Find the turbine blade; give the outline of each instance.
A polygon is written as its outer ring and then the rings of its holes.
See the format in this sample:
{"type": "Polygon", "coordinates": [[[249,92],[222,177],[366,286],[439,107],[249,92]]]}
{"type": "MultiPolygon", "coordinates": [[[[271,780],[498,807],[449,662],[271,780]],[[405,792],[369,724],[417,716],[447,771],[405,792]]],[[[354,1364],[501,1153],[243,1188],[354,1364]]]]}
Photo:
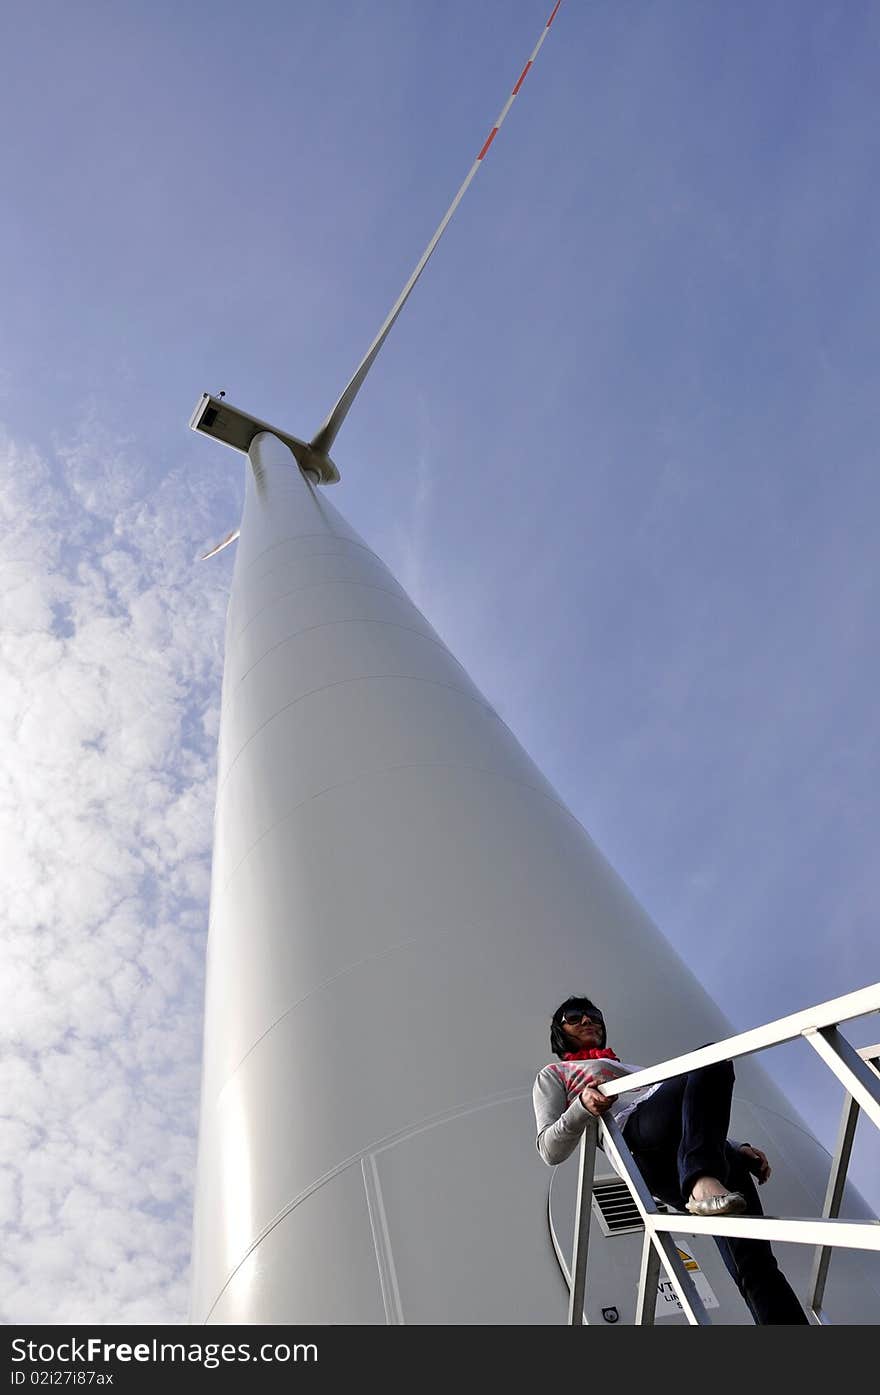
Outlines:
{"type": "Polygon", "coordinates": [[[423,254],[368,350],[345,389],[311,442],[312,448],[321,455],[328,454],[354,400],[383,344],[469,186],[503,123],[528,73],[534,63],[563,0],[558,0],[542,31],[537,43],[481,149],[423,254]]]}
{"type": "Polygon", "coordinates": [[[237,540],[240,534],[240,527],[229,533],[226,537],[209,551],[201,555],[200,560],[207,560],[217,554],[233,542],[237,540]]]}

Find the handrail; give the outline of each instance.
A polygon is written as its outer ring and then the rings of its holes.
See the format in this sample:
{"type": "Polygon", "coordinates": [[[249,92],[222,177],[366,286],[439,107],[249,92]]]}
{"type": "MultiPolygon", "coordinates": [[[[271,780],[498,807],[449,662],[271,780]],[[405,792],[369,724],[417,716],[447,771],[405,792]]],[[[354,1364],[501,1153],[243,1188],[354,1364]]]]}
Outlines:
{"type": "Polygon", "coordinates": [[[862,1110],[880,1130],[880,1044],[856,1050],[840,1032],[838,1023],[880,1011],[880,982],[596,1087],[608,1098],[724,1060],[740,1058],[799,1037],[805,1039],[844,1086],[846,1098],[821,1219],[737,1216],[699,1217],[659,1210],[613,1117],[588,1122],[582,1140],[570,1280],[569,1325],[582,1325],[596,1148],[598,1140],[628,1188],[643,1221],[645,1233],[640,1270],[636,1316],[638,1325],[654,1325],[656,1288],[662,1263],[690,1325],[710,1325],[708,1313],[673,1241],[671,1232],[765,1239],[816,1246],[808,1306],[816,1324],[828,1325],[829,1320],[821,1307],[833,1248],[880,1250],[880,1222],[838,1220],[857,1119],[862,1110]]]}
{"type": "Polygon", "coordinates": [[[795,1039],[806,1032],[829,1026],[880,1010],[880,981],[865,988],[773,1021],[769,1023],[633,1073],[620,1080],[608,1082],[601,1087],[604,1094],[612,1096],[650,1084],[660,1082],[699,1067],[751,1054],[757,1051],[795,1039]]]}

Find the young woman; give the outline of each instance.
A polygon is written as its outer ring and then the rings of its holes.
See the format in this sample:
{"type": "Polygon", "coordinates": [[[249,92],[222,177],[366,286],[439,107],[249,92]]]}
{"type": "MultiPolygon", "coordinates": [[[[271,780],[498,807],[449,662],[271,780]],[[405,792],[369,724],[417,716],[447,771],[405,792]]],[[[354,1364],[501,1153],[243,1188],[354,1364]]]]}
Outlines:
{"type": "MultiPolygon", "coordinates": [[[[608,1099],[595,1086],[641,1068],[621,1061],[608,1047],[604,1015],[587,997],[571,997],[558,1007],[551,1020],[550,1045],[558,1060],[539,1071],[533,1093],[539,1154],[550,1166],[560,1163],[574,1151],[589,1120],[611,1112],[652,1194],[671,1207],[698,1215],[763,1214],[752,1174],[763,1184],[772,1171],[762,1150],[726,1139],[735,1077],[732,1062],[726,1061],[608,1099]]],[[[807,1324],[807,1318],[775,1259],[767,1241],[715,1238],[719,1251],[757,1324],[807,1324]]]]}

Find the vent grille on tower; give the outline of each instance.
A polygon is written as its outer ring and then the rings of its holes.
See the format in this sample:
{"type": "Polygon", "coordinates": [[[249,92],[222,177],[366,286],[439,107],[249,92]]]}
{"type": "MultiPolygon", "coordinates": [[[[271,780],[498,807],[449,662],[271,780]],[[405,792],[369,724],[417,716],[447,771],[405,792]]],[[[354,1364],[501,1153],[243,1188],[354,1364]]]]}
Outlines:
{"type": "MultiPolygon", "coordinates": [[[[625,1182],[621,1179],[620,1178],[598,1179],[594,1182],[593,1199],[593,1208],[603,1234],[608,1235],[643,1231],[644,1227],[638,1208],[625,1182]]],[[[658,1202],[657,1209],[665,1212],[667,1208],[663,1204],[658,1202]]]]}

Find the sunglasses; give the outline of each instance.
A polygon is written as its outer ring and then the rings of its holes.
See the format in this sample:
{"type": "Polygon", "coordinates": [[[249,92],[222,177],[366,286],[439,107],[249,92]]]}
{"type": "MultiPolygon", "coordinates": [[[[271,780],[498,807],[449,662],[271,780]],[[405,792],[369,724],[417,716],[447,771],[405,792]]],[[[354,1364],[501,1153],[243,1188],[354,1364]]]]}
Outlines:
{"type": "Polygon", "coordinates": [[[579,1009],[567,1009],[562,1013],[561,1020],[567,1025],[578,1025],[585,1021],[593,1022],[600,1026],[604,1020],[598,1012],[590,1012],[579,1009]]]}

